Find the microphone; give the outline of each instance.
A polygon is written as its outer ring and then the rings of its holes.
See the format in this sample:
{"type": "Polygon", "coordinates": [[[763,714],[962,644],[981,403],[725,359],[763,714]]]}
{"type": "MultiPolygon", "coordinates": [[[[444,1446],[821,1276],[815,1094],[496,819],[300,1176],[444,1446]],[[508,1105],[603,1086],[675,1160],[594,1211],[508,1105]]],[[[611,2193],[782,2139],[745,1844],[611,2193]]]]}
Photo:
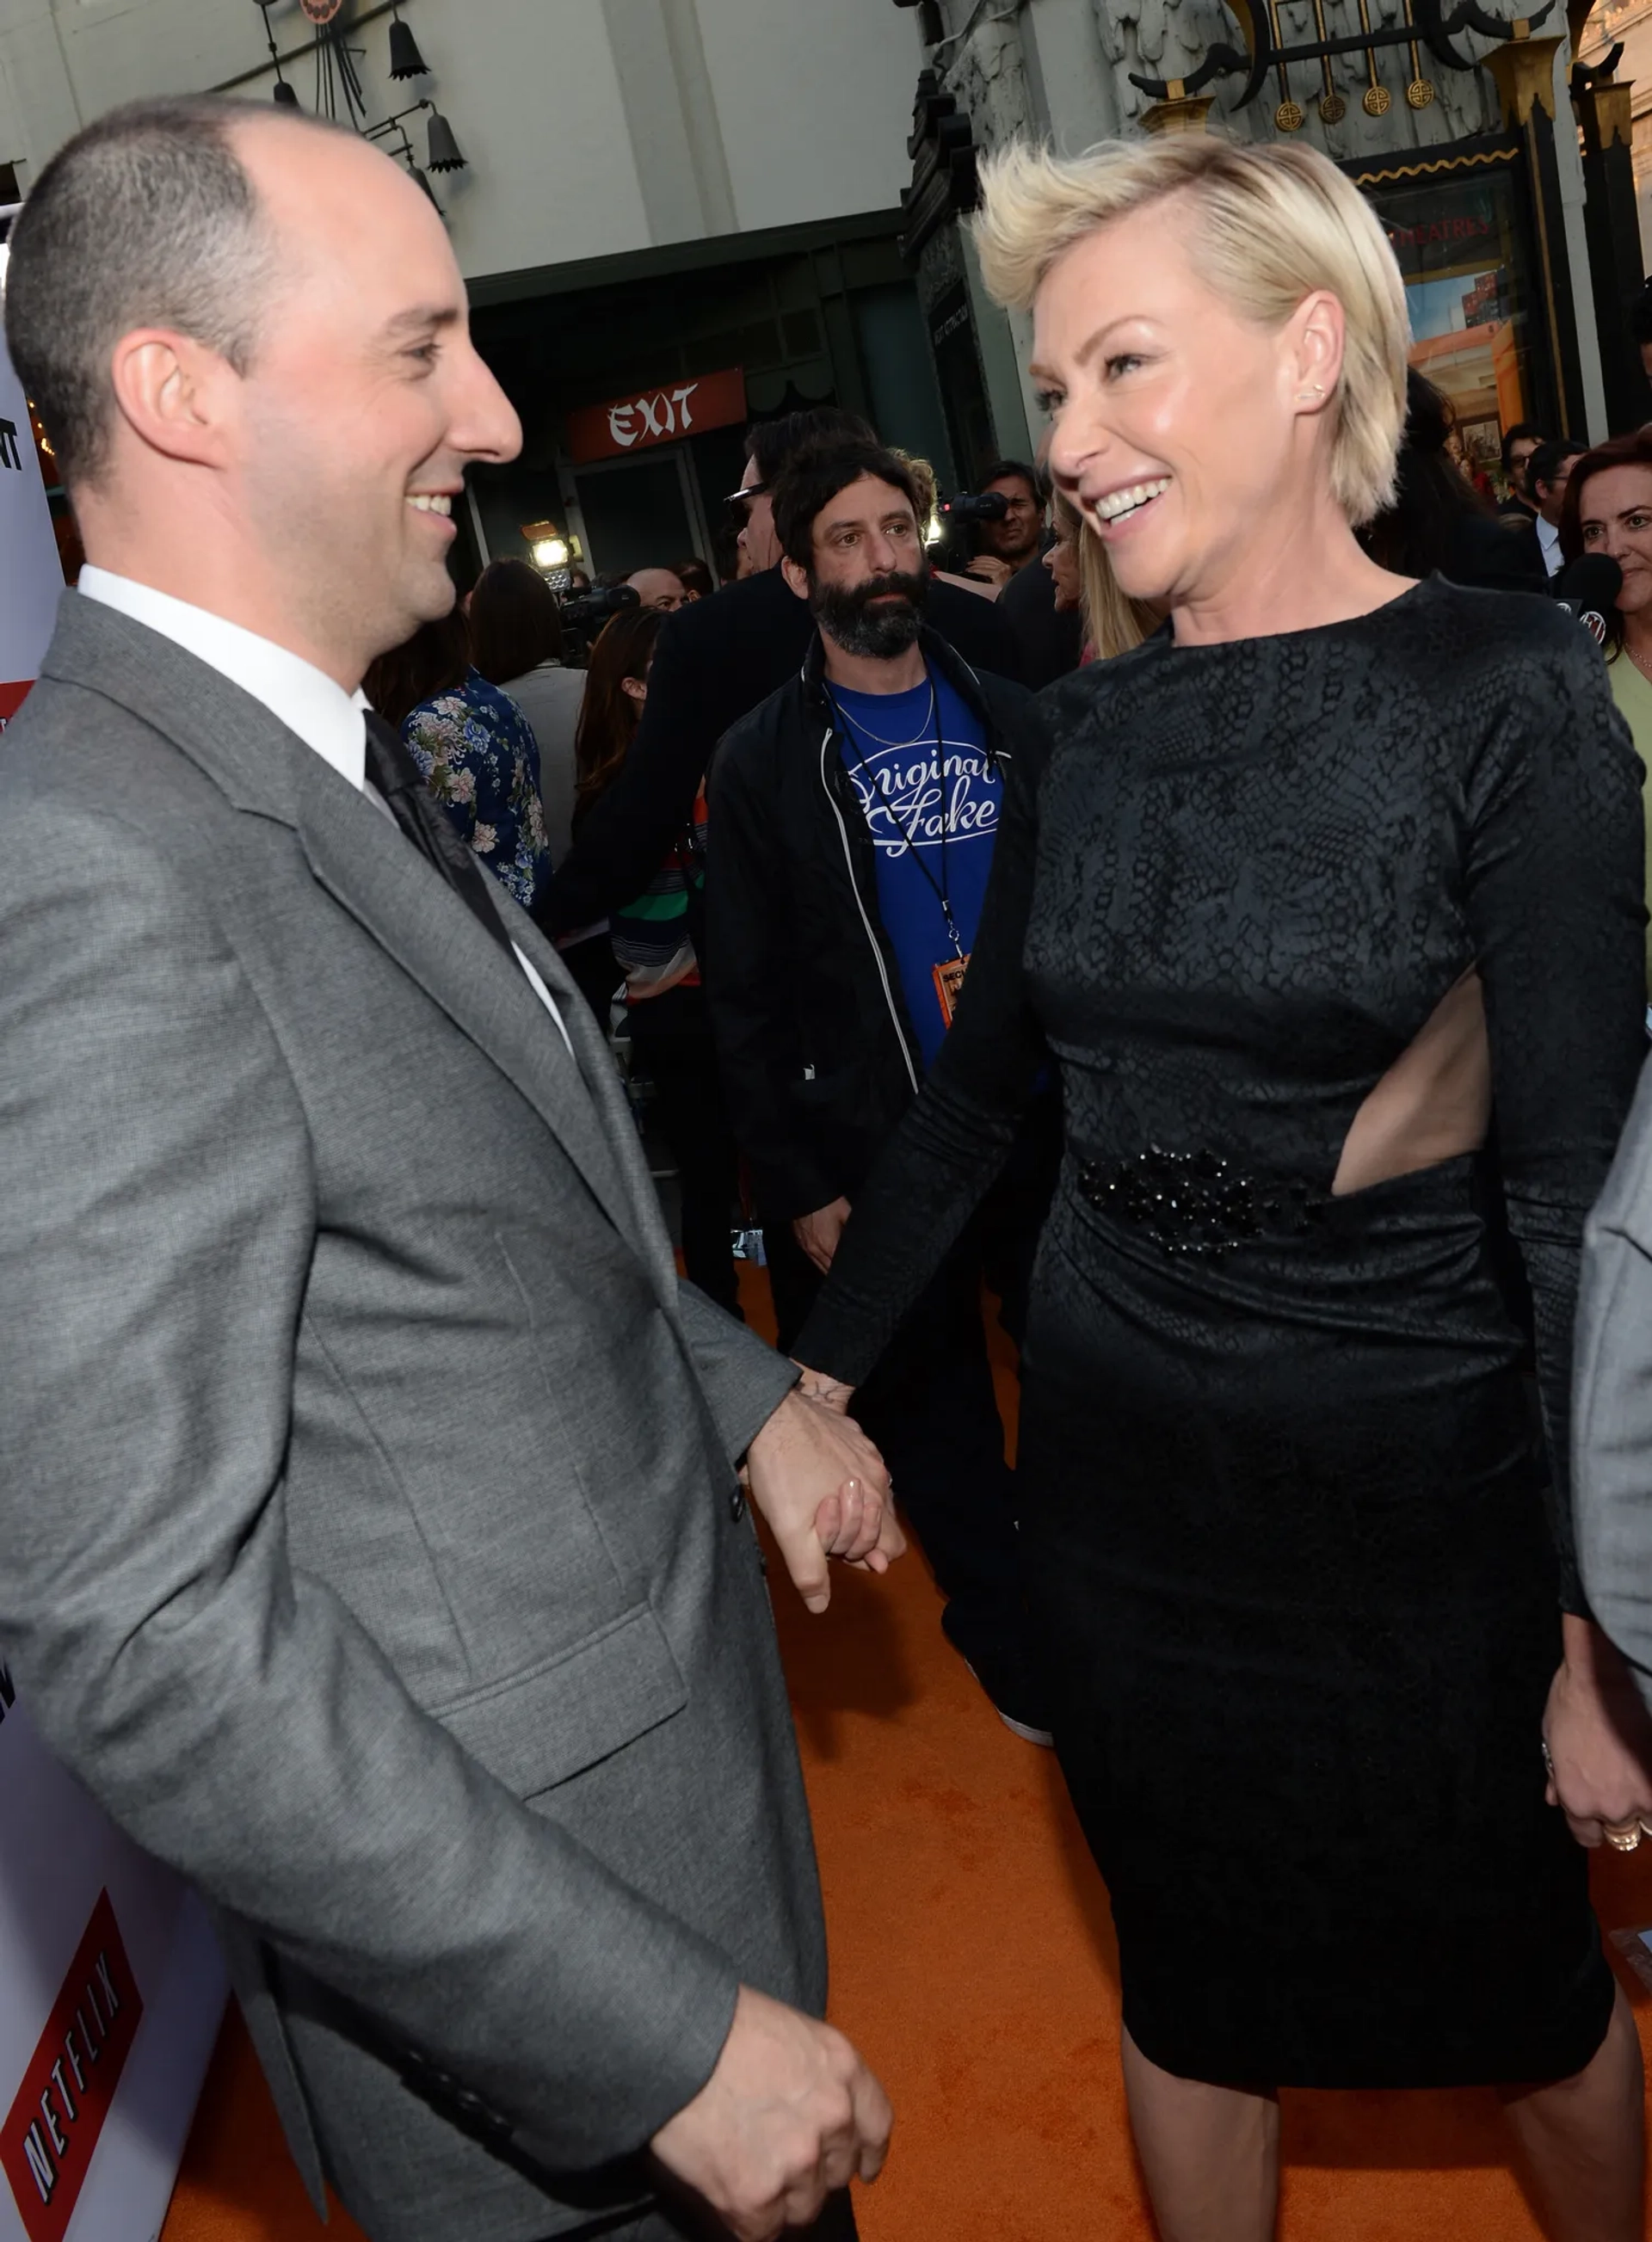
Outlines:
{"type": "Polygon", "coordinates": [[[1618,564],[1605,554],[1585,554],[1564,567],[1555,581],[1555,594],[1557,600],[1588,632],[1598,646],[1604,643],[1609,614],[1615,607],[1623,578],[1618,564]]]}

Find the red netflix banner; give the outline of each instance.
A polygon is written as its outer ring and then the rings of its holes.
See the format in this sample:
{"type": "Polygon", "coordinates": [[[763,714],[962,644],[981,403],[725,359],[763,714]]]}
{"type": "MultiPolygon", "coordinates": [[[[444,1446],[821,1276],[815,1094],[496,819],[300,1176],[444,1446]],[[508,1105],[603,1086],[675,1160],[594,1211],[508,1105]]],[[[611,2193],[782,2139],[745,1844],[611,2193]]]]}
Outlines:
{"type": "Polygon", "coordinates": [[[575,464],[627,455],[661,443],[742,421],[747,417],[743,372],[737,367],[571,412],[567,420],[567,450],[575,464]]]}
{"type": "Polygon", "coordinates": [[[61,2242],[80,2192],[144,2010],[107,1891],[100,1895],[0,2134],[0,2158],[30,2242],[61,2242]]]}

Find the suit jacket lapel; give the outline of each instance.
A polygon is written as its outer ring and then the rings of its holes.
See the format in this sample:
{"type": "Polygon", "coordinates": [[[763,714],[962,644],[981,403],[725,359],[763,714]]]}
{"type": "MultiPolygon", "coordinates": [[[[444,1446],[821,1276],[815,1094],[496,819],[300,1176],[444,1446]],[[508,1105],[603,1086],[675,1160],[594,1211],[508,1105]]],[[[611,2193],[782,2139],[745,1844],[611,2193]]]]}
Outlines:
{"type": "Polygon", "coordinates": [[[605,1136],[599,1104],[524,975],[481,926],[467,906],[373,804],[312,755],[299,771],[298,831],[314,876],[484,1052],[543,1117],[622,1236],[641,1247],[636,1212],[605,1136]]]}
{"type": "MultiPolygon", "coordinates": [[[[238,809],[295,827],[315,877],[492,1061],[544,1118],[610,1219],[658,1276],[657,1219],[647,1220],[621,1165],[636,1136],[600,1037],[590,1032],[607,1071],[584,1050],[577,1067],[525,977],[456,895],[376,807],[250,695],[195,655],[125,614],[68,591],[41,674],[101,694],[138,715],[207,774],[238,809]]],[[[500,891],[513,938],[532,955],[574,1033],[582,1004],[553,955],[500,891]]]]}
{"type": "Polygon", "coordinates": [[[613,1151],[617,1170],[622,1174],[633,1210],[635,1225],[658,1282],[668,1284],[667,1301],[675,1302],[675,1263],[640,1137],[604,1033],[554,948],[521,910],[501,889],[499,902],[507,933],[534,963],[554,997],[574,1045],[581,1077],[601,1118],[603,1143],[613,1151]]]}

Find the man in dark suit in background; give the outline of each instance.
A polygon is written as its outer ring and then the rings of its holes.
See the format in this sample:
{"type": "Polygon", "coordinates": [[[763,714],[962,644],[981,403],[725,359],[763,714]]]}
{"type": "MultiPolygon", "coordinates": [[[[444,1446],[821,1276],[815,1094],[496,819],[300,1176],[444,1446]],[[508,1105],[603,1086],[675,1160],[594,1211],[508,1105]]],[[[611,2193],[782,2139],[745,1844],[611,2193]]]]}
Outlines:
{"type": "MultiPolygon", "coordinates": [[[[748,465],[735,501],[746,512],[740,538],[755,573],[670,617],[657,642],[643,716],[622,769],[588,817],[536,912],[540,924],[555,937],[593,924],[645,890],[686,824],[719,739],[798,671],[814,640],[813,621],[782,581],[769,493],[787,458],[823,440],[876,441],[866,421],[842,409],[821,406],[754,425],[748,440],[748,465]]],[[[989,600],[939,582],[931,586],[927,611],[930,624],[975,669],[1019,680],[1019,655],[1014,634],[989,600]]]]}

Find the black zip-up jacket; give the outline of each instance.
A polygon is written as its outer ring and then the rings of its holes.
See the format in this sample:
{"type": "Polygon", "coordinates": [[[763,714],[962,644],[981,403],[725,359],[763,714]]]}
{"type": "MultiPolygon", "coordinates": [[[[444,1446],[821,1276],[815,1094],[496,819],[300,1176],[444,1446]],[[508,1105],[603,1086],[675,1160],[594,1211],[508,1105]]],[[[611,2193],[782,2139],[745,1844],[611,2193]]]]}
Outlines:
{"type": "MultiPolygon", "coordinates": [[[[799,674],[727,732],[712,764],[706,891],[708,947],[706,992],[734,1132],[748,1159],[762,1218],[777,1225],[853,1194],[919,1087],[923,1054],[903,1000],[897,960],[878,911],[874,842],[843,763],[832,709],[823,688],[823,648],[816,632],[799,674]]],[[[1020,686],[977,672],[927,628],[919,641],[930,667],[950,683],[983,725],[988,752],[1002,762],[1013,759],[1029,696],[1020,686]]]]}
{"type": "MultiPolygon", "coordinates": [[[[576,840],[535,906],[536,921],[553,937],[593,923],[642,894],[691,816],[695,795],[720,738],[797,672],[816,633],[809,607],[789,589],[778,566],[723,588],[668,617],[658,639],[640,728],[617,776],[581,822],[576,840]]],[[[1017,678],[1022,675],[1016,636],[993,601],[949,584],[930,581],[925,605],[928,620],[977,670],[1017,678]]]]}

